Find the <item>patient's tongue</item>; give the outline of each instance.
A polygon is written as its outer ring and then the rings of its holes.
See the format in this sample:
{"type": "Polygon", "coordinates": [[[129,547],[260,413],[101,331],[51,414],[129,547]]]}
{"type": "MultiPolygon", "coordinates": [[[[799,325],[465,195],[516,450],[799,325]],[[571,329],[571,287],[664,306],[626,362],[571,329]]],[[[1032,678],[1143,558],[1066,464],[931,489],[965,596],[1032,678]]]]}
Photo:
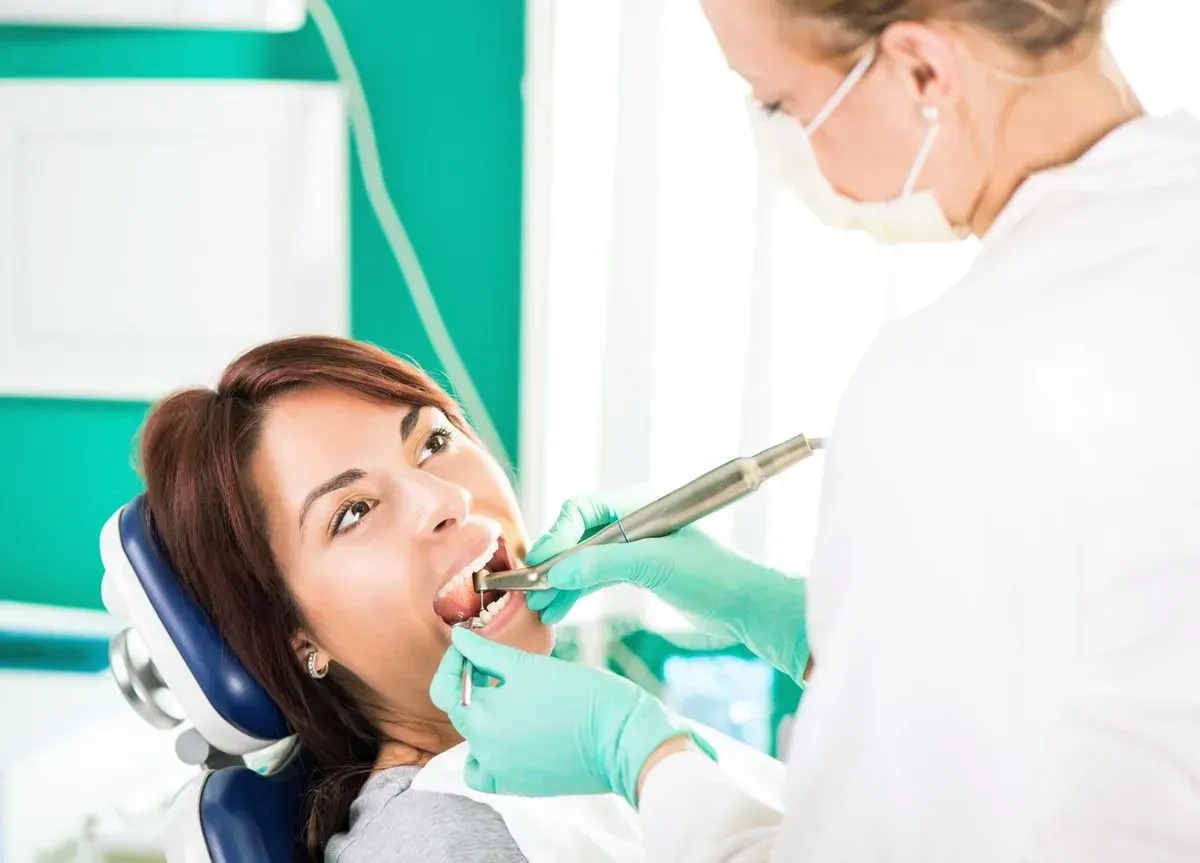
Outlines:
{"type": "Polygon", "coordinates": [[[435,600],[433,606],[434,611],[448,624],[452,624],[463,622],[477,615],[482,608],[481,597],[475,592],[472,582],[468,580],[458,586],[448,594],[435,600]]]}

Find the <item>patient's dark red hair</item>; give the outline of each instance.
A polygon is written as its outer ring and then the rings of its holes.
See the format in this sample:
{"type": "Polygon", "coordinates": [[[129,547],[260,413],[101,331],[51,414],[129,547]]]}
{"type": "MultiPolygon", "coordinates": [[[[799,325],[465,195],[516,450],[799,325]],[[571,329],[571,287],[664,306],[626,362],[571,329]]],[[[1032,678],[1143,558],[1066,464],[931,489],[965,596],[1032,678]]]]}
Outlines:
{"type": "Polygon", "coordinates": [[[381,740],[368,717],[362,683],[337,667],[321,682],[311,679],[297,659],[291,639],[305,624],[270,551],[260,501],[249,475],[248,462],[258,442],[262,422],[277,397],[301,388],[329,387],[379,402],[437,407],[461,432],[471,433],[456,402],[424,372],[374,346],[345,339],[310,336],[265,343],[235,360],[224,372],[216,389],[196,388],[174,393],[152,408],[141,433],[140,458],[150,510],[167,553],[183,583],[220,632],[238,659],[278,704],[317,773],[317,780],[305,803],[305,829],[297,844],[298,856],[320,861],[324,844],[346,825],[349,808],[376,760],[381,740]]]}

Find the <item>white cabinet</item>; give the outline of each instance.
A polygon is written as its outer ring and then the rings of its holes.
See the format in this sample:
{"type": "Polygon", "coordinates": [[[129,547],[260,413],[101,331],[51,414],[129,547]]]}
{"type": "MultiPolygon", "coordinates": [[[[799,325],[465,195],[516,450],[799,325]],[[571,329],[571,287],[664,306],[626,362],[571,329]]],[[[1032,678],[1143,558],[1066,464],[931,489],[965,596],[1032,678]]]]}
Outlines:
{"type": "Polygon", "coordinates": [[[195,27],[274,31],[299,30],[305,19],[305,0],[0,0],[0,23],[9,22],[49,25],[195,27]]]}

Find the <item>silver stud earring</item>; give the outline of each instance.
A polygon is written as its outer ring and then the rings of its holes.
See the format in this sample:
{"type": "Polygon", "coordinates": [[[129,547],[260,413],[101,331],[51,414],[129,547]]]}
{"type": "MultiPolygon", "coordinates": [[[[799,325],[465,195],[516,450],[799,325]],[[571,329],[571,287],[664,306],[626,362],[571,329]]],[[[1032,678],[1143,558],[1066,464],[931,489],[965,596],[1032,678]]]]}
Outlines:
{"type": "Polygon", "coordinates": [[[314,650],[309,653],[307,659],[307,667],[309,676],[313,679],[318,680],[322,679],[327,675],[329,668],[327,663],[324,668],[318,670],[316,664],[318,653],[314,650]]]}

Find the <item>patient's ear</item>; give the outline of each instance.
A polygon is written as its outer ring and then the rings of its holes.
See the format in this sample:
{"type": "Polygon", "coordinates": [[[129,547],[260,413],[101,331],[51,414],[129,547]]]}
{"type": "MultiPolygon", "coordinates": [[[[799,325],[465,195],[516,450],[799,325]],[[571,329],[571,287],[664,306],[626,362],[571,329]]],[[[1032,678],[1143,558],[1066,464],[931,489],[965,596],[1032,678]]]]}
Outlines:
{"type": "Polygon", "coordinates": [[[317,653],[314,664],[319,669],[327,668],[329,657],[311,638],[304,630],[298,630],[292,637],[291,643],[298,662],[308,672],[311,653],[317,653]]]}

